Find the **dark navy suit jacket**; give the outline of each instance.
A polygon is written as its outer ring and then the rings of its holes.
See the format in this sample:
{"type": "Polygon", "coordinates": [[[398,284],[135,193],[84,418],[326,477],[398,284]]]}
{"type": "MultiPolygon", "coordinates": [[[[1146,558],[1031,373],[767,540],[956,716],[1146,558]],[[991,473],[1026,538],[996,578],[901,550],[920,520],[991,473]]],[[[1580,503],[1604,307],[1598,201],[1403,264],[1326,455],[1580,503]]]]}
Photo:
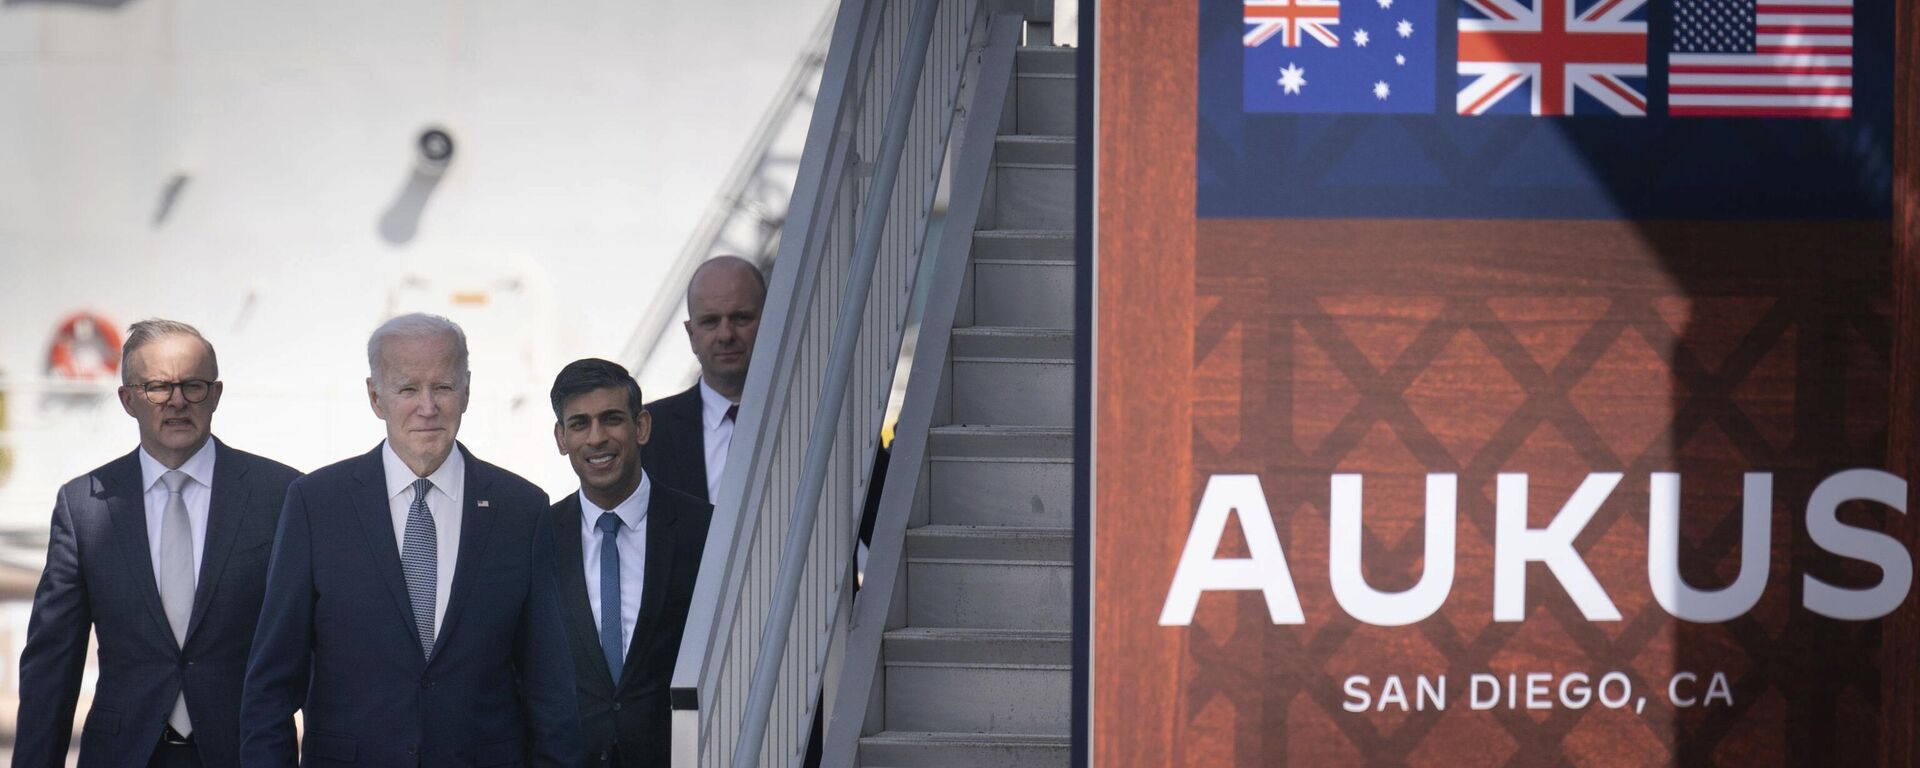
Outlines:
{"type": "Polygon", "coordinates": [[[209,768],[239,766],[239,700],[248,651],[261,605],[270,544],[286,491],[298,473],[287,466],[216,443],[214,472],[200,569],[184,647],[177,643],[161,602],[150,553],[141,471],[137,450],[69,482],[59,492],[53,513],[47,564],[36,591],[20,672],[20,702],[13,756],[14,768],[65,766],[90,630],[97,636],[99,665],[94,697],[81,738],[80,767],[146,766],[183,687],[203,764],[209,768]]]}
{"type": "Polygon", "coordinates": [[[601,650],[586,588],[582,544],[582,506],[577,491],[551,507],[555,572],[571,648],[580,710],[590,766],[614,765],[607,758],[617,750],[620,768],[668,767],[671,730],[668,691],[690,605],[711,516],[710,505],[654,481],[646,513],[646,549],[641,604],[620,680],[613,679],[601,650]]]}
{"type": "Polygon", "coordinates": [[[395,538],[380,449],[318,470],[290,486],[275,545],[241,706],[242,760],[250,768],[296,764],[293,712],[304,709],[304,766],[579,766],[582,754],[572,675],[552,577],[546,494],[531,483],[463,452],[466,463],[460,540],[449,599],[430,662],[419,648],[395,538]]]}
{"type": "Polygon", "coordinates": [[[701,393],[697,384],[681,393],[657,400],[645,406],[652,419],[650,438],[642,449],[643,465],[656,483],[668,486],[703,502],[713,503],[708,494],[701,393]]]}

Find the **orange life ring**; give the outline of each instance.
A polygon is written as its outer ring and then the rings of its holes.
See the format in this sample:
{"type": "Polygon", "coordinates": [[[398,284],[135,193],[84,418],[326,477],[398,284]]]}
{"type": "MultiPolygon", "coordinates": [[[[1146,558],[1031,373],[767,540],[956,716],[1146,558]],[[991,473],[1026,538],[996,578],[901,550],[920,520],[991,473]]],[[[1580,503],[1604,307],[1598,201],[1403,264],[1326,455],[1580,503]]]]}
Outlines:
{"type": "Polygon", "coordinates": [[[89,380],[119,375],[121,338],[114,325],[102,315],[84,311],[71,314],[59,324],[47,354],[46,368],[49,375],[74,380],[89,380]]]}

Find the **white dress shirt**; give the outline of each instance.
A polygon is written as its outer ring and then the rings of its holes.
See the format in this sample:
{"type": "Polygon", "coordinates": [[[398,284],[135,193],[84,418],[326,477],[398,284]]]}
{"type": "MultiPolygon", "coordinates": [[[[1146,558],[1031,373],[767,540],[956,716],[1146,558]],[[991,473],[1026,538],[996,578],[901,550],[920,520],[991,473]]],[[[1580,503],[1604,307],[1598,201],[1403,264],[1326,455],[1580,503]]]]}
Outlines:
{"type": "Polygon", "coordinates": [[[598,528],[598,521],[605,512],[612,511],[623,523],[615,534],[615,545],[619,556],[620,578],[622,649],[630,649],[644,586],[646,543],[646,513],[650,500],[650,480],[643,471],[641,481],[635,492],[611,510],[604,510],[580,492],[583,569],[588,599],[596,628],[604,626],[601,607],[600,564],[604,535],[598,528]]]}
{"type": "MultiPolygon", "coordinates": [[[[216,453],[214,440],[210,436],[202,447],[178,469],[191,480],[182,486],[182,496],[189,520],[193,555],[193,571],[196,587],[204,553],[216,453]]],[[[142,448],[137,451],[142,472],[143,499],[150,558],[157,583],[162,577],[160,571],[160,542],[169,492],[161,477],[170,470],[142,448]]]]}
{"type": "MultiPolygon", "coordinates": [[[[464,460],[462,452],[456,447],[435,471],[427,477],[433,486],[427,495],[428,508],[436,529],[436,572],[434,629],[436,639],[443,626],[456,565],[463,516],[464,460]]],[[[382,442],[382,456],[397,553],[404,550],[407,517],[414,498],[412,485],[418,478],[395,453],[389,444],[382,442]]]]}
{"type": "Polygon", "coordinates": [[[736,404],[709,386],[703,377],[698,385],[701,396],[707,490],[709,503],[718,503],[719,482],[725,467],[735,424],[735,420],[725,418],[726,411],[736,404]]]}

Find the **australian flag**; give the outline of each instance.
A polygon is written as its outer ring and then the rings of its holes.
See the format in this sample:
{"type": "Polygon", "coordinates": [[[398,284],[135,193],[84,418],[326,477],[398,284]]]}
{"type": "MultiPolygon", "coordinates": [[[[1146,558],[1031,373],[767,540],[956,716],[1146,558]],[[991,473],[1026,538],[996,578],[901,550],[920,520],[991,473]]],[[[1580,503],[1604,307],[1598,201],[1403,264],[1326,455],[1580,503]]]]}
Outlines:
{"type": "Polygon", "coordinates": [[[1432,113],[1435,109],[1437,0],[1242,0],[1243,84],[1244,109],[1248,112],[1283,113],[1432,113]]]}

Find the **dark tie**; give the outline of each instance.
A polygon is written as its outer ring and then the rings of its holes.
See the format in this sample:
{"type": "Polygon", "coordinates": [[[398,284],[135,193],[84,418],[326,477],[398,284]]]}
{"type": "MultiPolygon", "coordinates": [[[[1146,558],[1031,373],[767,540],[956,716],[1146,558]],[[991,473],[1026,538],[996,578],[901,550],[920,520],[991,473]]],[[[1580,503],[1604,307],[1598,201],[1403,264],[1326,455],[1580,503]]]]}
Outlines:
{"type": "Polygon", "coordinates": [[[723,417],[723,421],[730,422],[736,421],[737,413],[739,408],[738,404],[730,404],[723,417]]]}
{"type": "Polygon", "coordinates": [[[615,538],[623,523],[614,512],[605,512],[597,519],[596,528],[602,532],[603,538],[600,554],[600,643],[613,679],[617,685],[621,675],[623,659],[620,560],[615,538]]]}
{"type": "Polygon", "coordinates": [[[433,486],[430,480],[422,478],[413,482],[414,498],[409,509],[405,530],[405,539],[402,549],[402,563],[416,625],[416,632],[424,657],[430,657],[435,637],[435,612],[437,581],[437,553],[436,526],[427,504],[427,493],[433,486]]]}

